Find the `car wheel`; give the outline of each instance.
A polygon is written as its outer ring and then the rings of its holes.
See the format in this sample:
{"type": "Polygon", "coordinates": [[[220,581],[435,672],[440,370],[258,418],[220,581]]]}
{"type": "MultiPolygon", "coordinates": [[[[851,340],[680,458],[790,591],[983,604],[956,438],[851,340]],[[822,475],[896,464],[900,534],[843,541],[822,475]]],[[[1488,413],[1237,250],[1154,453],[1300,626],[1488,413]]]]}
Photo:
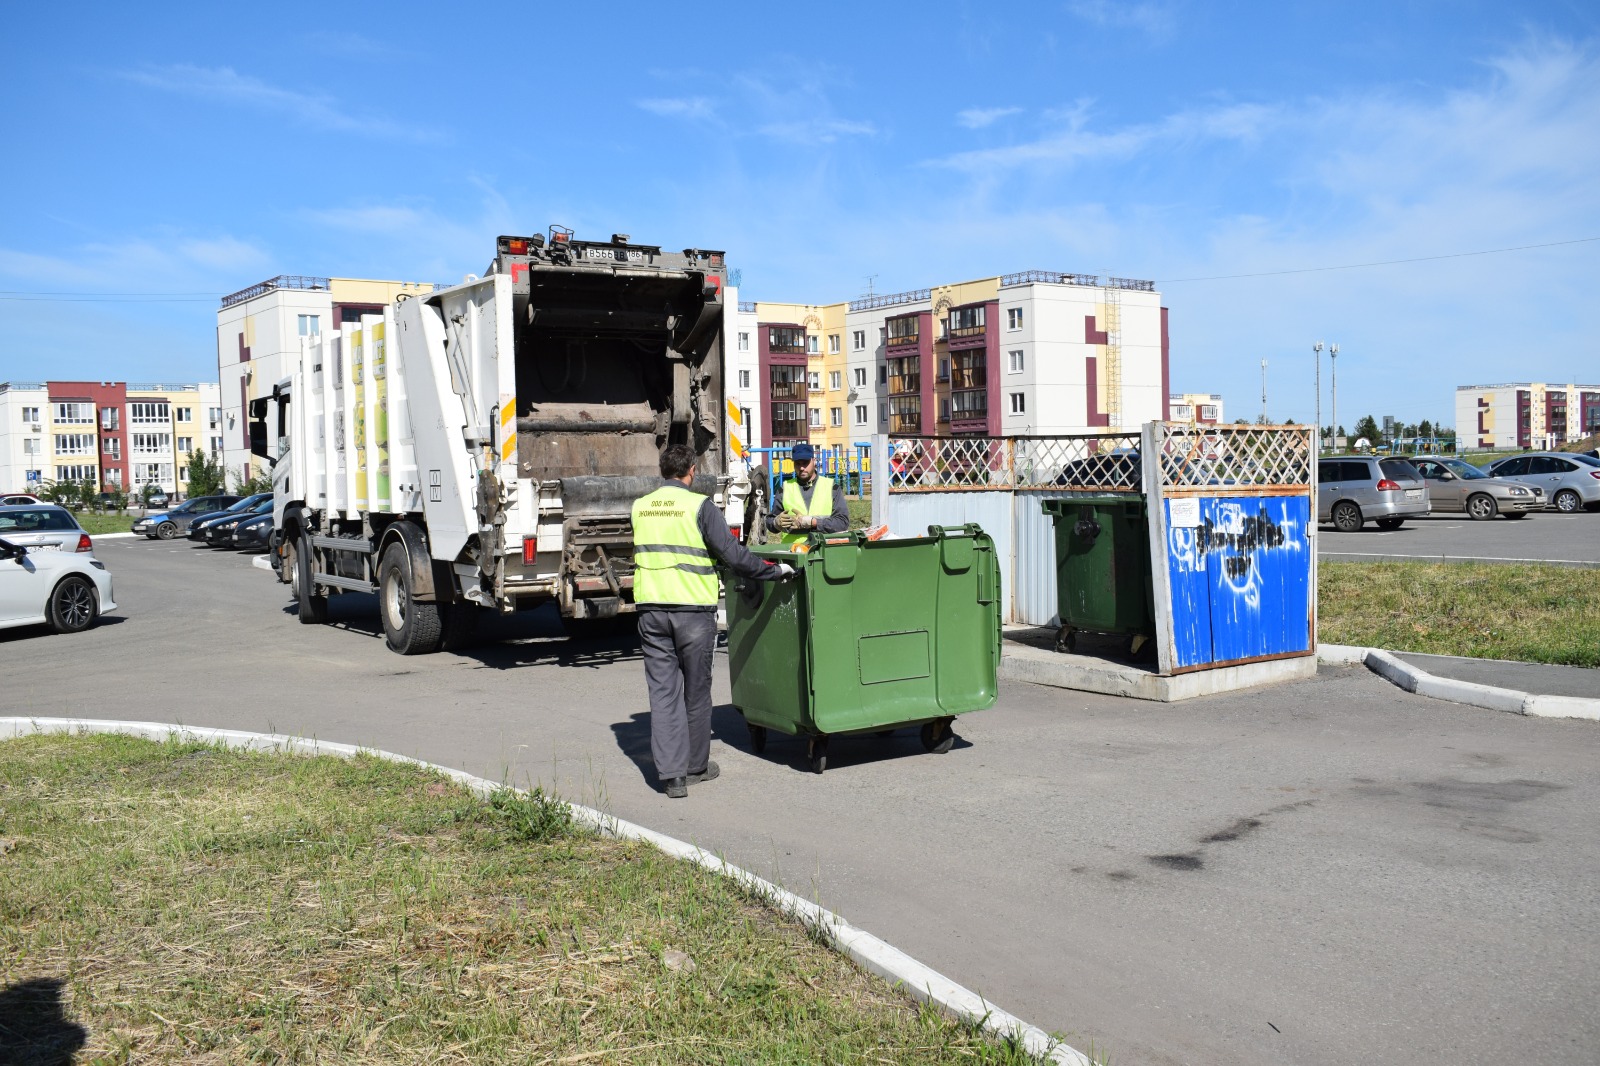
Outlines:
{"type": "Polygon", "coordinates": [[[1384,530],[1392,530],[1401,528],[1405,519],[1396,517],[1387,517],[1374,520],[1377,527],[1384,530]]]}
{"type": "Polygon", "coordinates": [[[309,549],[302,540],[296,539],[294,555],[294,585],[299,607],[299,619],[302,624],[324,624],[327,619],[327,596],[317,594],[313,574],[314,560],[309,549]]]}
{"type": "Polygon", "coordinates": [[[1331,517],[1334,525],[1340,532],[1356,532],[1362,528],[1363,520],[1359,507],[1351,501],[1342,501],[1333,507],[1331,517]]]}
{"type": "Polygon", "coordinates": [[[98,604],[96,591],[91,581],[80,575],[68,575],[53,590],[48,606],[48,621],[56,632],[63,633],[79,632],[89,627],[98,615],[98,604]]]}
{"type": "Polygon", "coordinates": [[[1473,495],[1469,500],[1467,506],[1467,512],[1473,520],[1483,521],[1493,519],[1498,512],[1497,504],[1491,496],[1481,493],[1473,495]]]}
{"type": "Polygon", "coordinates": [[[1571,490],[1564,490],[1556,494],[1553,502],[1557,510],[1566,514],[1573,514],[1581,509],[1582,503],[1578,494],[1571,490]]]}
{"type": "Polygon", "coordinates": [[[177,535],[177,529],[175,523],[169,522],[164,522],[156,527],[155,536],[160,539],[166,541],[172,540],[177,535]]]}
{"type": "Polygon", "coordinates": [[[404,655],[428,654],[438,650],[443,634],[438,603],[418,603],[414,598],[408,557],[405,544],[393,542],[381,557],[378,579],[379,614],[386,641],[390,649],[404,655]]]}

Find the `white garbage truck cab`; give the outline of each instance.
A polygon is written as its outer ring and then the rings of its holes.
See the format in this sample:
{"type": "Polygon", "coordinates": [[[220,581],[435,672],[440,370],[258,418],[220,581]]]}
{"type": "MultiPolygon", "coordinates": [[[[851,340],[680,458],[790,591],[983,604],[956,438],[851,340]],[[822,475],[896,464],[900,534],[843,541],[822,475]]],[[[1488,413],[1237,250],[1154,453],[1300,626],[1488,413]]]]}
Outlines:
{"type": "Polygon", "coordinates": [[[484,610],[508,612],[553,602],[575,624],[633,613],[631,502],[659,485],[658,452],[669,443],[692,444],[699,458],[695,490],[715,497],[738,526],[748,485],[729,478],[723,343],[725,255],[693,247],[672,253],[616,233],[609,241],[585,241],[556,225],[545,235],[499,238],[496,256],[483,277],[398,302],[335,333],[305,339],[290,374],[251,406],[252,450],[274,464],[274,566],[295,591],[302,623],[325,621],[328,597],[348,592],[376,593],[386,642],[402,654],[426,653],[467,636],[484,610]]]}

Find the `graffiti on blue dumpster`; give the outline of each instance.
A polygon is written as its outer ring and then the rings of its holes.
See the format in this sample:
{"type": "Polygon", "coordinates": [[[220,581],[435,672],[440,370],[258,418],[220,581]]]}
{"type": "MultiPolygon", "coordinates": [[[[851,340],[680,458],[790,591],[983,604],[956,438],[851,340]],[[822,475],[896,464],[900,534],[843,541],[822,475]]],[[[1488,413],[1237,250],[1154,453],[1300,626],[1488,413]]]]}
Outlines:
{"type": "Polygon", "coordinates": [[[1197,525],[1174,523],[1173,500],[1168,500],[1168,566],[1171,583],[1176,665],[1182,667],[1309,650],[1310,640],[1311,549],[1306,535],[1310,501],[1302,497],[1225,497],[1183,501],[1191,510],[1198,503],[1197,525]]]}

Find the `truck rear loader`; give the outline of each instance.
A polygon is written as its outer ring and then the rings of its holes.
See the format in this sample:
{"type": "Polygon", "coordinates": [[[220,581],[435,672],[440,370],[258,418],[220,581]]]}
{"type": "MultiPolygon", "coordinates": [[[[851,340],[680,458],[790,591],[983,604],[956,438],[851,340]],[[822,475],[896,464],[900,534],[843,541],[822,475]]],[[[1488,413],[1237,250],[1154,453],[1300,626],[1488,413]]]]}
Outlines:
{"type": "Polygon", "coordinates": [[[544,235],[499,238],[496,256],[483,278],[405,299],[336,333],[305,339],[288,375],[251,406],[251,451],[272,462],[275,567],[294,590],[303,624],[326,621],[328,597],[351,592],[376,593],[386,643],[401,654],[426,653],[467,638],[484,611],[509,612],[553,602],[571,625],[622,618],[634,612],[630,504],[659,484],[658,454],[667,443],[690,443],[699,457],[696,490],[714,496],[738,526],[749,482],[729,477],[723,368],[725,255],[711,250],[664,251],[618,234],[608,241],[583,241],[561,226],[544,235]]]}

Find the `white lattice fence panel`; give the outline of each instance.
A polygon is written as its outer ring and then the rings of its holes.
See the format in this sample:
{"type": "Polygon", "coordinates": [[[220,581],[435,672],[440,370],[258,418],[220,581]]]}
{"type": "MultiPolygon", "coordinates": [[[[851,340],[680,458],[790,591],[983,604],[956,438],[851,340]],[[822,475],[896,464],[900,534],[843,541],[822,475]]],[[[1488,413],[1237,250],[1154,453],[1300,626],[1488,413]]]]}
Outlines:
{"type": "Polygon", "coordinates": [[[902,438],[891,441],[891,491],[942,491],[988,489],[1097,489],[1103,491],[1140,491],[1139,434],[1006,438],[982,437],[940,438],[902,438]]]}
{"type": "Polygon", "coordinates": [[[1311,484],[1313,453],[1312,428],[1297,426],[1202,426],[1166,423],[1157,427],[1160,463],[1160,483],[1163,489],[1213,489],[1220,486],[1270,488],[1306,488],[1311,484]]]}

